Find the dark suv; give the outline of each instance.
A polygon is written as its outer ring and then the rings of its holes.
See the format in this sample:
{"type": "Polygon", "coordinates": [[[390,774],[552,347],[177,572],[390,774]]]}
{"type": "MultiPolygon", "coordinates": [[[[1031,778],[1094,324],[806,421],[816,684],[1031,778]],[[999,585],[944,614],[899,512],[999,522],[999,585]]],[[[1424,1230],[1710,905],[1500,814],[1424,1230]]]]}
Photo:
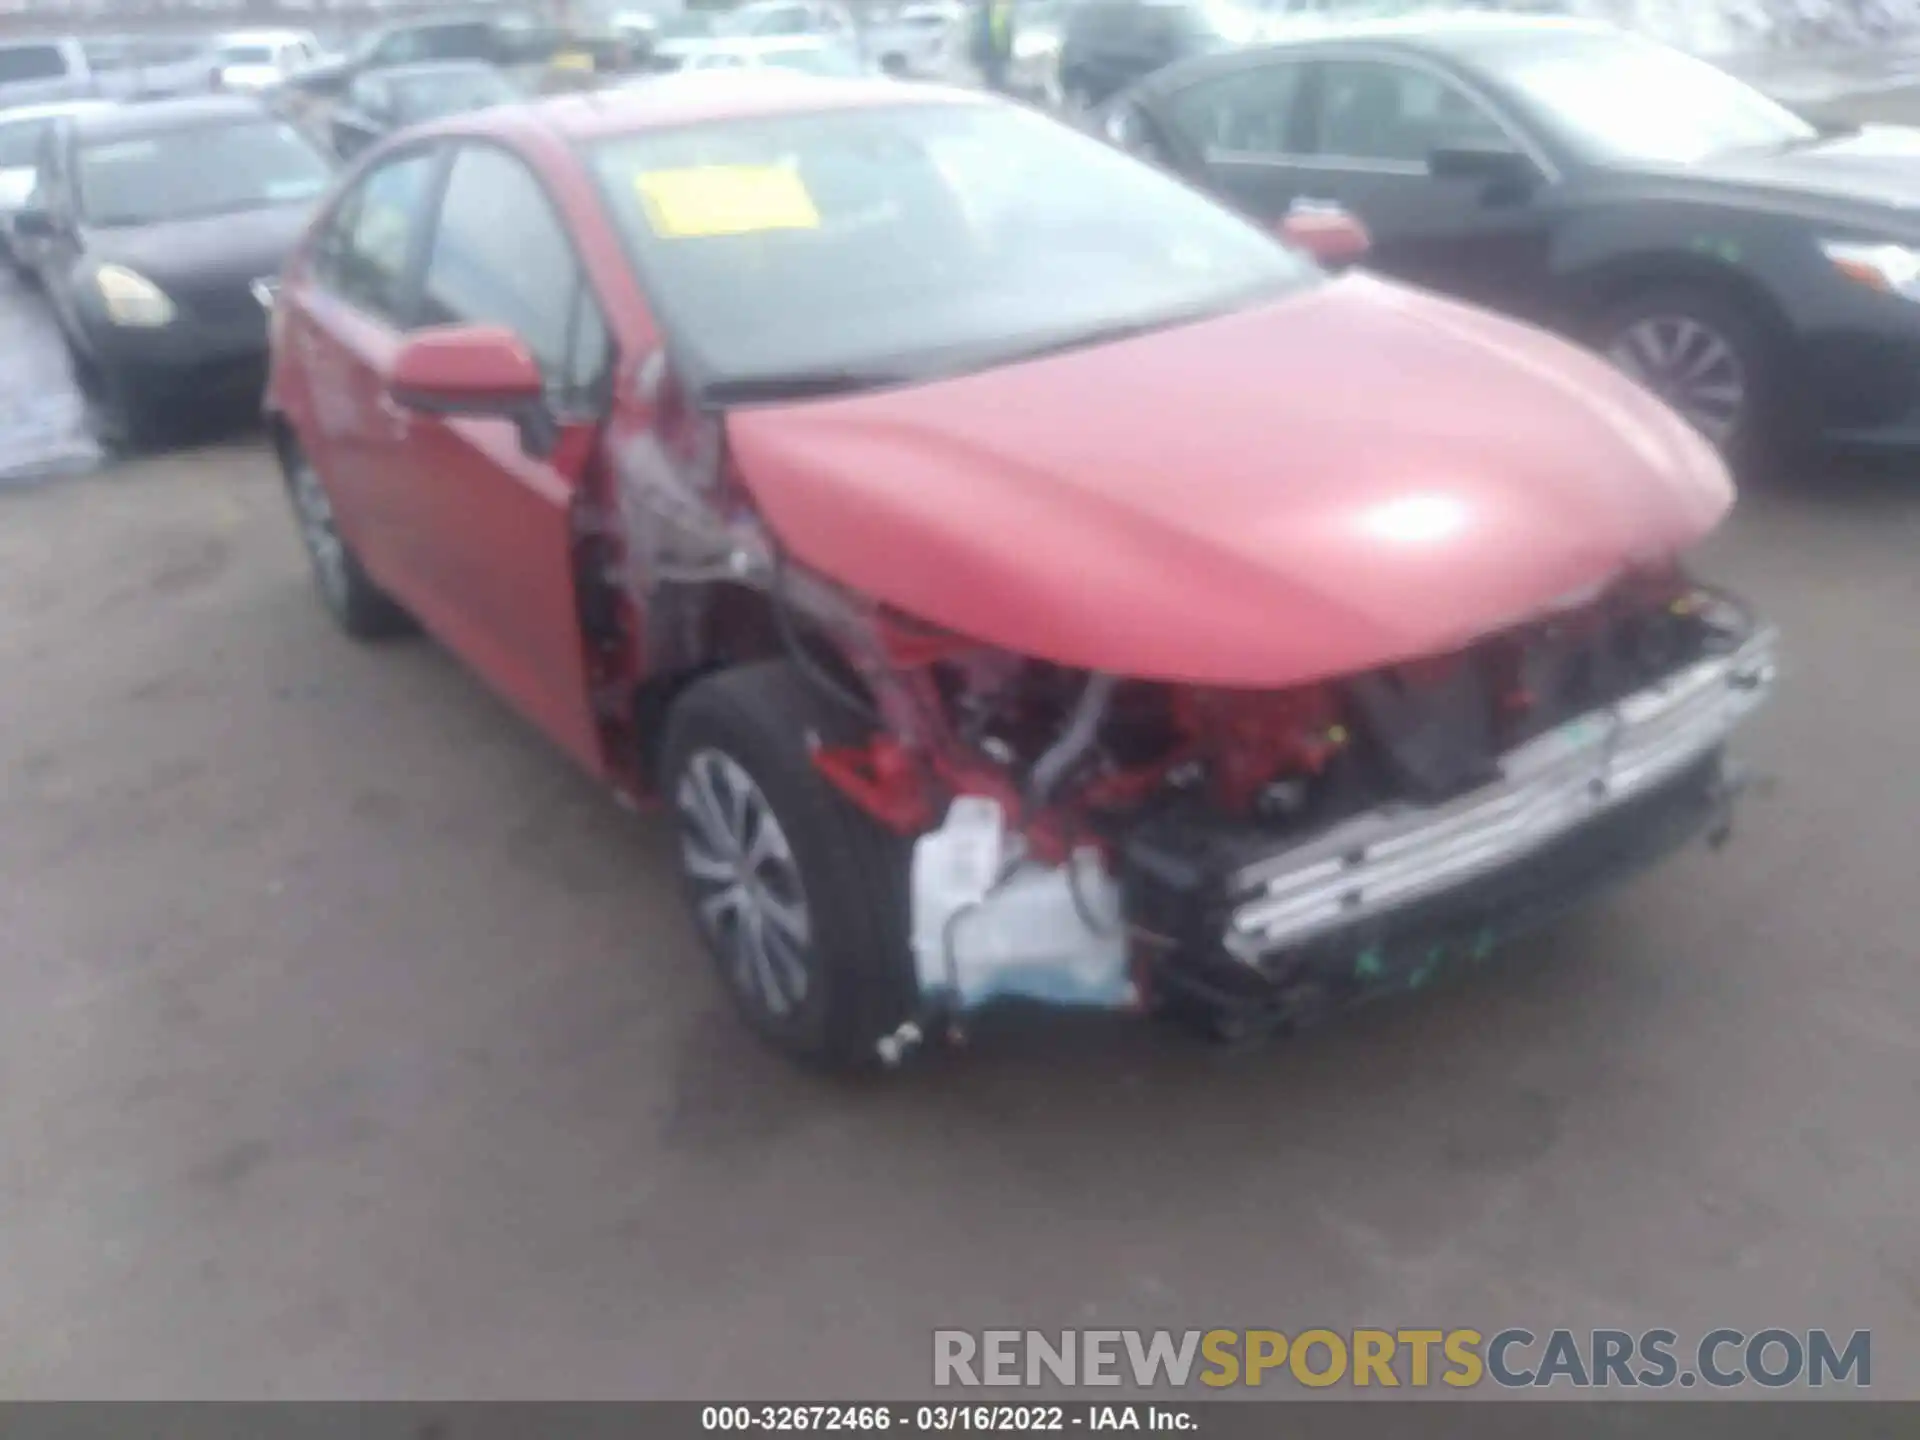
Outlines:
{"type": "Polygon", "coordinates": [[[1068,10],[1060,52],[1060,89],[1070,107],[1083,109],[1103,103],[1107,98],[1163,66],[1192,56],[1228,48],[1255,39],[1256,21],[1233,5],[1202,0],[1089,0],[1068,10]]]}

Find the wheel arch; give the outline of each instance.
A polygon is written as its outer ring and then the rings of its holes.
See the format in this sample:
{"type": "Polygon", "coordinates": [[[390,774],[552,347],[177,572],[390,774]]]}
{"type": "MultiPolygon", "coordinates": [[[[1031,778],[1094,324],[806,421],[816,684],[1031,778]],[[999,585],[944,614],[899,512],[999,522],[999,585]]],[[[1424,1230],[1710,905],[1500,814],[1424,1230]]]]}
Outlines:
{"type": "Polygon", "coordinates": [[[1761,281],[1721,259],[1684,251],[1659,251],[1613,259],[1587,267],[1571,277],[1571,322],[1587,336],[1609,313],[1640,295],[1664,290],[1697,289],[1742,307],[1743,312],[1753,316],[1776,342],[1784,346],[1793,329],[1783,309],[1761,281]]]}

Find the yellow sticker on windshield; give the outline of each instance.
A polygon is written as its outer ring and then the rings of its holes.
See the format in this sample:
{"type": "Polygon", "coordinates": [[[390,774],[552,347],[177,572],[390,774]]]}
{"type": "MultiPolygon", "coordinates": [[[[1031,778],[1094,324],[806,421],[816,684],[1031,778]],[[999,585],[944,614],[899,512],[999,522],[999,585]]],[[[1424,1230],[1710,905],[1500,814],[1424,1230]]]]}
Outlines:
{"type": "Polygon", "coordinates": [[[703,238],[782,230],[818,230],[821,218],[799,174],[784,166],[714,165],[641,173],[634,182],[652,230],[663,238],[703,238]]]}

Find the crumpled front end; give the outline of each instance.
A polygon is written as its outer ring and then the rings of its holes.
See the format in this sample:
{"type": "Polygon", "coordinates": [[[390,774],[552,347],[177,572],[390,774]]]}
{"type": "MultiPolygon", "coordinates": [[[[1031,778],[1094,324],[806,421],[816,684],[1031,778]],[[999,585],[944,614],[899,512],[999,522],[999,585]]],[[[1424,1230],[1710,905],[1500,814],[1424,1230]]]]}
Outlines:
{"type": "Polygon", "coordinates": [[[795,560],[735,472],[724,423],[692,413],[632,441],[619,456],[620,560],[610,573],[643,622],[648,671],[669,679],[778,653],[864,723],[859,744],[812,742],[821,779],[901,840],[912,902],[904,942],[918,986],[919,1012],[880,1048],[888,1059],[1006,999],[1115,1010],[1182,1009],[1229,1033],[1280,1027],[1356,994],[1424,982],[1444,960],[1484,955],[1499,941],[1702,835],[1724,832],[1739,785],[1725,754],[1728,739],[1773,687],[1774,635],[1741,603],[1696,583],[1672,560],[1649,559],[1580,601],[1514,623],[1447,653],[1277,689],[1138,678],[1040,660],[920,621],[795,560]]]}

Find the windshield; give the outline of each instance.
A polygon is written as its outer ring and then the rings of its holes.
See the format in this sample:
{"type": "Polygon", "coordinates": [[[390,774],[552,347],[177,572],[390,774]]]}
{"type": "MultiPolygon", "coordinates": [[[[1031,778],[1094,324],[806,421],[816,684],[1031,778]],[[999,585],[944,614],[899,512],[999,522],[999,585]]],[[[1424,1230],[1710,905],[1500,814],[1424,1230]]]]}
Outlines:
{"type": "Polygon", "coordinates": [[[414,77],[395,85],[395,110],[405,123],[416,123],[435,118],[485,108],[514,99],[514,93],[501,77],[492,72],[483,70],[450,74],[414,77]]]}
{"type": "Polygon", "coordinates": [[[271,46],[255,44],[236,44],[222,46],[218,52],[221,63],[232,66],[269,65],[274,62],[274,52],[271,46]]]}
{"type": "Polygon", "coordinates": [[[858,59],[848,51],[835,47],[817,47],[771,50],[763,53],[761,60],[766,66],[820,76],[835,77],[854,77],[864,73],[858,59]]]}
{"type": "Polygon", "coordinates": [[[0,170],[29,169],[36,165],[39,142],[50,121],[43,118],[9,121],[0,118],[0,170]]]}
{"type": "Polygon", "coordinates": [[[66,60],[60,49],[53,45],[20,45],[16,46],[0,46],[0,82],[26,81],[61,77],[67,73],[66,60]]]}
{"type": "Polygon", "coordinates": [[[1519,58],[1500,68],[1503,78],[1521,93],[1580,150],[1598,160],[1686,164],[1734,151],[1783,148],[1818,138],[1814,127],[1745,83],[1707,63],[1651,43],[1598,37],[1587,42],[1519,58]]]}
{"type": "Polygon", "coordinates": [[[331,171],[319,152],[292,127],[276,121],[246,121],[220,125],[183,128],[84,146],[79,152],[76,177],[81,212],[89,222],[103,226],[130,226],[227,213],[313,199],[328,186],[331,171]]]}
{"type": "Polygon", "coordinates": [[[1243,307],[1317,278],[1315,266],[1172,178],[1058,123],[1006,105],[972,103],[914,104],[714,123],[599,142],[591,158],[634,257],[676,336],[713,384],[748,390],[759,380],[772,399],[786,376],[795,394],[850,376],[847,386],[931,377],[1243,307]]]}

